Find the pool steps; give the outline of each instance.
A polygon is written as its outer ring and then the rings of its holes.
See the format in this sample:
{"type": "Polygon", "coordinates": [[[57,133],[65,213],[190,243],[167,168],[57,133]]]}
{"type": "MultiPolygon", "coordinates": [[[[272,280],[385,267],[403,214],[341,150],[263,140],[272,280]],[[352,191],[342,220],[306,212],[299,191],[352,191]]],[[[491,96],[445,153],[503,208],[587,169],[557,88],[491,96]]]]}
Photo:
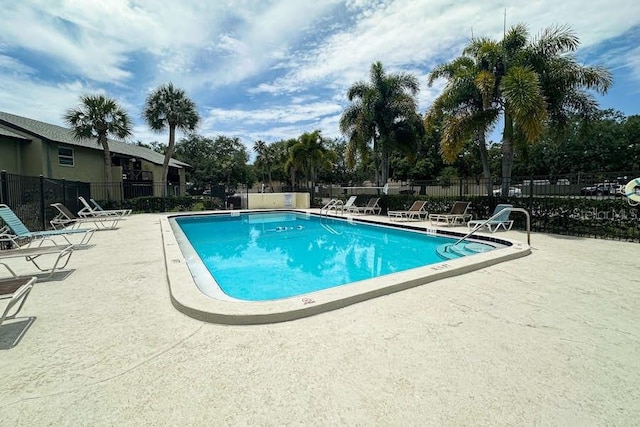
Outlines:
{"type": "Polygon", "coordinates": [[[440,257],[447,260],[454,259],[469,255],[486,252],[495,249],[493,246],[476,242],[463,242],[456,245],[450,244],[445,244],[438,247],[437,252],[440,257]]]}

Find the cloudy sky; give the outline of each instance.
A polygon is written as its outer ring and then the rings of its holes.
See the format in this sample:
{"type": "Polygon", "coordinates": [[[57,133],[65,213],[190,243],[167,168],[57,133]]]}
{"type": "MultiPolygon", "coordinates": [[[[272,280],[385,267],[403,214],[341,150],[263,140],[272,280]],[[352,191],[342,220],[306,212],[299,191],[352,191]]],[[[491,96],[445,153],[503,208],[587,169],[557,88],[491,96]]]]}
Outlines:
{"type": "Polygon", "coordinates": [[[628,115],[640,113],[640,3],[635,0],[548,0],[526,1],[504,0],[239,0],[0,0],[3,21],[0,27],[0,110],[63,126],[64,111],[77,105],[80,94],[103,93],[114,98],[128,111],[135,124],[133,140],[166,142],[168,135],[151,133],[140,116],[148,92],[169,81],[184,89],[196,103],[202,120],[197,133],[208,136],[238,136],[250,148],[258,138],[268,142],[296,136],[319,128],[327,137],[339,137],[338,118],[347,104],[346,89],[356,81],[366,79],[372,62],[381,61],[388,72],[409,72],[420,80],[419,109],[424,113],[442,86],[426,87],[426,76],[433,66],[456,57],[472,35],[498,38],[502,35],[505,11],[507,26],[525,22],[534,36],[547,26],[569,24],[579,37],[582,45],[576,56],[586,65],[605,65],[614,73],[614,85],[608,95],[599,99],[602,107],[617,109],[628,115]]]}

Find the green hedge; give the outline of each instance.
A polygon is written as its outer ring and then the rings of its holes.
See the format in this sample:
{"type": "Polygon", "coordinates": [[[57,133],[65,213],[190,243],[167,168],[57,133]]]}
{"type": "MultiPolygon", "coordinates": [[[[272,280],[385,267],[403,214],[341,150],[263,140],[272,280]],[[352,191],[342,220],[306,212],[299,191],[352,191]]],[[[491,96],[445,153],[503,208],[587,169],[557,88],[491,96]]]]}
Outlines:
{"type": "MultiPolygon", "coordinates": [[[[407,210],[415,200],[426,200],[426,210],[430,213],[447,213],[455,201],[460,200],[471,201],[470,212],[475,219],[489,218],[498,203],[509,203],[516,207],[527,209],[531,215],[531,231],[577,236],[615,239],[640,242],[640,206],[633,207],[628,204],[625,198],[613,198],[601,199],[558,197],[510,197],[497,197],[491,198],[483,196],[462,198],[401,195],[381,195],[379,204],[382,208],[382,216],[389,210],[407,210]]],[[[526,230],[526,218],[522,213],[512,213],[515,229],[526,230]]],[[[371,196],[359,196],[355,204],[364,205],[371,196]]]]}
{"type": "Polygon", "coordinates": [[[100,205],[105,209],[132,209],[134,213],[149,212],[173,212],[190,211],[213,210],[218,210],[223,208],[223,203],[221,199],[217,198],[206,198],[202,199],[189,196],[171,197],[159,197],[152,196],[148,197],[140,197],[125,200],[121,202],[107,201],[99,201],[100,205]]]}

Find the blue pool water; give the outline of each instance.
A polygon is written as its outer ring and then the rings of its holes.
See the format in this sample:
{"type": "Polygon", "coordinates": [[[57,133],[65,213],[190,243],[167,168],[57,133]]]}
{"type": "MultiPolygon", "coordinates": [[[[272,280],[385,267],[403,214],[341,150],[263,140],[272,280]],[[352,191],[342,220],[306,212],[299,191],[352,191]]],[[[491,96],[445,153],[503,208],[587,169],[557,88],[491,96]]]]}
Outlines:
{"type": "Polygon", "coordinates": [[[196,252],[223,292],[233,298],[251,301],[260,301],[286,298],[410,269],[443,261],[436,250],[445,244],[452,243],[451,239],[399,229],[286,212],[279,213],[250,213],[231,216],[227,215],[193,216],[175,218],[177,223],[196,252]]]}

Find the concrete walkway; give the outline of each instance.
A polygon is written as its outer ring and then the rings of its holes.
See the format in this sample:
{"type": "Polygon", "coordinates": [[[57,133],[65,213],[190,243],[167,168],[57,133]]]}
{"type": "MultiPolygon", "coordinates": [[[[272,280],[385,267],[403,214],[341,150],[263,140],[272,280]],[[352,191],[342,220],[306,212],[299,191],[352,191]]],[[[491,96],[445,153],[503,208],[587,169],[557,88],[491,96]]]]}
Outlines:
{"type": "MultiPolygon", "coordinates": [[[[6,426],[63,425],[416,425],[634,425],[640,418],[640,292],[639,244],[633,243],[532,234],[533,253],[526,257],[293,322],[253,326],[226,326],[199,322],[180,313],[171,305],[165,271],[158,213],[130,216],[118,230],[96,232],[94,248],[74,252],[69,266],[75,270],[67,278],[37,283],[19,317],[36,317],[20,342],[12,348],[7,344],[21,323],[0,325],[0,422],[6,426]]],[[[33,271],[27,263],[20,261],[10,263],[25,274],[33,271]]],[[[513,231],[501,235],[525,241],[524,233],[513,231]]]]}

